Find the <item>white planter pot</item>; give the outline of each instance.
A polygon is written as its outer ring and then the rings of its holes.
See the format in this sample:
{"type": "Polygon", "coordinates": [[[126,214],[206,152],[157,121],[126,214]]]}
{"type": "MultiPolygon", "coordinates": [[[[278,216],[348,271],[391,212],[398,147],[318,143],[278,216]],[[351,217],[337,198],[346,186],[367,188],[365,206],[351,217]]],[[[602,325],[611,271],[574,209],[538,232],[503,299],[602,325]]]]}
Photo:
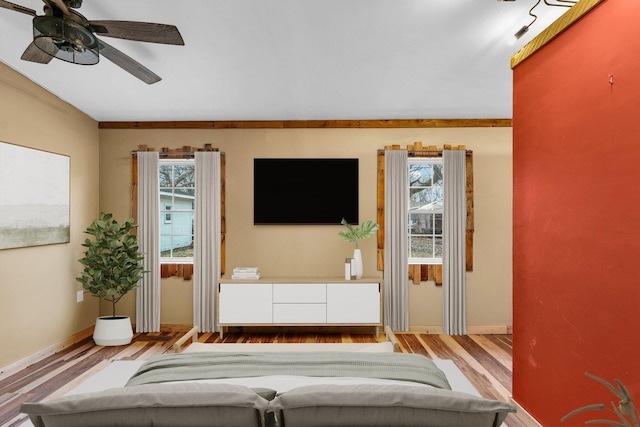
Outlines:
{"type": "Polygon", "coordinates": [[[361,279],[363,275],[363,265],[361,251],[360,249],[354,249],[353,259],[353,263],[352,264],[353,268],[352,275],[355,275],[356,279],[361,279]]]}
{"type": "Polygon", "coordinates": [[[130,318],[126,316],[116,316],[115,318],[111,316],[102,316],[97,318],[93,336],[95,343],[102,346],[116,346],[129,344],[132,340],[133,334],[130,318]]]}

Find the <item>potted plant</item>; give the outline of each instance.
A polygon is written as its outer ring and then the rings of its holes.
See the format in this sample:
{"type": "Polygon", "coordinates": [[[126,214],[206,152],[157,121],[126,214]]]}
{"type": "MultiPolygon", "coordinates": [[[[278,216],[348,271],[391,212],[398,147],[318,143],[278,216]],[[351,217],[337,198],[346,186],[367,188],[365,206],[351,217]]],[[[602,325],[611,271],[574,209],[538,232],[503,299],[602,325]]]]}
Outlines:
{"type": "Polygon", "coordinates": [[[94,239],[87,238],[82,245],[87,248],[85,256],[78,261],[84,266],[84,270],[76,280],[81,283],[84,289],[100,299],[111,302],[112,306],[112,316],[98,316],[93,337],[97,345],[124,345],[130,343],[133,336],[130,317],[116,315],[116,304],[125,294],[138,287],[138,283],[145,272],[141,262],[144,256],[139,250],[137,237],[134,233],[135,226],[131,217],[120,224],[114,219],[112,214],[102,212],[84,232],[94,237],[94,239]]]}
{"type": "Polygon", "coordinates": [[[359,225],[353,226],[350,224],[343,218],[341,224],[347,228],[337,233],[347,241],[355,244],[354,252],[353,259],[354,257],[353,267],[354,271],[352,272],[356,277],[358,279],[362,278],[363,272],[362,256],[357,241],[366,239],[372,236],[379,228],[379,224],[373,221],[366,221],[359,225]]]}

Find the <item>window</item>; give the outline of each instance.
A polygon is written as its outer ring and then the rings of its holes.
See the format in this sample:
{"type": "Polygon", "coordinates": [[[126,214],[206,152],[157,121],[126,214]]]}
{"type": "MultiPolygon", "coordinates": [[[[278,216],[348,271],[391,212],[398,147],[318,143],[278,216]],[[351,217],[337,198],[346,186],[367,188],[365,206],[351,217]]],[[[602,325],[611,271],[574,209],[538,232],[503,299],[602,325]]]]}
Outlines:
{"type": "MultiPolygon", "coordinates": [[[[202,149],[195,148],[188,146],[182,146],[178,148],[162,147],[159,162],[159,191],[164,192],[163,198],[175,199],[174,194],[178,194],[179,198],[188,196],[195,196],[195,151],[219,151],[208,144],[204,144],[202,149]],[[190,186],[181,185],[184,180],[176,179],[176,170],[167,167],[172,164],[179,167],[190,166],[191,170],[184,176],[189,178],[190,186]],[[190,194],[185,194],[185,190],[191,190],[190,194]],[[161,166],[167,166],[161,170],[161,166]]],[[[160,273],[162,278],[173,277],[180,277],[190,281],[193,275],[193,252],[191,248],[187,256],[176,257],[178,251],[170,250],[172,238],[171,232],[175,233],[176,228],[169,232],[163,232],[168,229],[165,223],[166,214],[170,214],[171,223],[175,226],[176,214],[175,209],[179,208],[171,201],[159,205],[160,224],[163,242],[168,247],[161,254],[160,265],[160,273]],[[170,205],[169,213],[163,208],[170,205]]],[[[224,237],[225,223],[224,207],[225,193],[224,179],[225,163],[225,155],[221,152],[220,157],[221,168],[220,201],[221,216],[220,249],[221,274],[225,273],[225,241],[224,237]]],[[[138,163],[137,153],[156,150],[141,144],[138,151],[132,152],[132,217],[138,222],[138,163]]],[[[187,214],[192,215],[189,227],[193,230],[193,220],[195,215],[182,209],[181,215],[187,214]]],[[[192,197],[191,211],[195,212],[195,197],[192,197]]],[[[190,231],[192,242],[194,231],[190,231]]]]}
{"type": "Polygon", "coordinates": [[[195,161],[190,159],[159,160],[160,223],[161,263],[193,262],[194,216],[195,190],[195,161]]]}
{"type": "Polygon", "coordinates": [[[443,186],[443,165],[442,158],[410,158],[408,164],[409,199],[408,214],[408,233],[409,245],[408,264],[442,264],[443,239],[442,232],[444,187],[443,186]]]}
{"type": "MultiPolygon", "coordinates": [[[[469,272],[473,271],[474,214],[473,152],[464,146],[452,146],[446,145],[441,148],[434,145],[424,147],[420,141],[406,146],[408,153],[408,162],[418,165],[421,160],[434,161],[438,164],[442,164],[442,157],[428,157],[447,149],[465,150],[466,154],[466,269],[469,272]]],[[[414,256],[409,261],[409,278],[416,284],[426,280],[432,280],[438,285],[442,285],[442,254],[431,263],[425,258],[414,256]]],[[[391,149],[400,149],[400,147],[391,146],[378,150],[378,185],[377,218],[379,224],[385,224],[385,185],[381,185],[385,182],[387,172],[385,168],[385,151],[391,149]]],[[[378,271],[384,270],[385,230],[382,226],[378,233],[378,271]]],[[[426,235],[412,234],[410,227],[407,232],[407,240],[408,244],[412,240],[427,239],[426,235]]],[[[407,216],[409,223],[411,214],[421,213],[411,209],[407,216]]],[[[441,232],[438,237],[433,233],[432,241],[437,242],[439,236],[442,243],[441,232]]],[[[416,242],[412,248],[419,251],[419,246],[416,242]]],[[[414,187],[414,192],[418,193],[420,189],[414,187]]],[[[441,168],[438,175],[443,176],[441,168]]],[[[408,188],[407,198],[411,192],[408,188]]],[[[441,183],[435,187],[443,187],[441,183]]],[[[438,212],[428,212],[433,215],[438,212]]],[[[437,223],[436,230],[440,227],[437,223]]],[[[408,257],[413,256],[409,252],[408,257]]],[[[419,169],[417,165],[413,168],[419,169]]]]}

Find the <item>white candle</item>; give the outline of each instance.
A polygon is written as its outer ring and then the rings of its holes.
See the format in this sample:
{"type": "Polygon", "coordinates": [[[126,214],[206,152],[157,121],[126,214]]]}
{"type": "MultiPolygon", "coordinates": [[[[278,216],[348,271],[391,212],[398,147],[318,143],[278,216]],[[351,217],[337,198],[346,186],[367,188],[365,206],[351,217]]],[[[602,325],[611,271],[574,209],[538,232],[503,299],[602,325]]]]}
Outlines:
{"type": "Polygon", "coordinates": [[[346,258],[345,261],[345,280],[351,280],[351,264],[352,258],[346,258]]]}

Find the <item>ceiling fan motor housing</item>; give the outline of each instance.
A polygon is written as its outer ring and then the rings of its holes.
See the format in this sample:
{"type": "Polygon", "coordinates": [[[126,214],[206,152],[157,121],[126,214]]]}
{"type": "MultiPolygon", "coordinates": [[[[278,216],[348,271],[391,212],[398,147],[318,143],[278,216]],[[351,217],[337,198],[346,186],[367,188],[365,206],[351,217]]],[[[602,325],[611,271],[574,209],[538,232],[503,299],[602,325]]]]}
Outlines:
{"type": "Polygon", "coordinates": [[[82,3],[82,0],[64,0],[64,2],[67,7],[76,9],[81,7],[82,3]]]}
{"type": "Polygon", "coordinates": [[[81,25],[71,20],[55,16],[46,15],[33,17],[33,26],[34,44],[42,51],[52,56],[70,63],[86,65],[93,65],[99,63],[99,45],[98,40],[92,32],[81,25]]]}

